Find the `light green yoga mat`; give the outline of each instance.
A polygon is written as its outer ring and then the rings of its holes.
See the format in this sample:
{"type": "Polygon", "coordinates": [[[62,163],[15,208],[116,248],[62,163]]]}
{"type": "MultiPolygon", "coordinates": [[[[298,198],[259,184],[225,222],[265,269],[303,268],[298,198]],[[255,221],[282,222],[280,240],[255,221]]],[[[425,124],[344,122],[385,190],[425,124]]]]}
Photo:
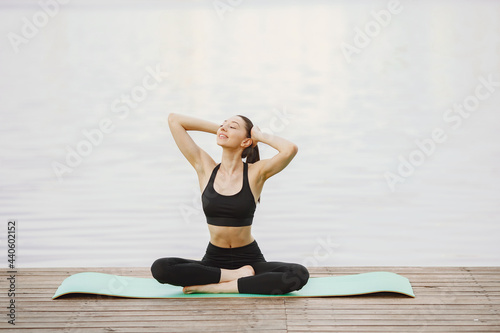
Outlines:
{"type": "Polygon", "coordinates": [[[142,278],[122,276],[93,272],[84,272],[69,276],[62,282],[52,298],[55,299],[65,294],[78,293],[93,294],[134,298],[200,298],[243,297],[316,297],[356,295],[380,292],[393,292],[415,297],[409,279],[394,273],[386,272],[372,272],[352,275],[321,277],[310,278],[308,282],[301,290],[282,295],[242,294],[183,294],[182,287],[166,284],[162,284],[151,278],[142,278]]]}

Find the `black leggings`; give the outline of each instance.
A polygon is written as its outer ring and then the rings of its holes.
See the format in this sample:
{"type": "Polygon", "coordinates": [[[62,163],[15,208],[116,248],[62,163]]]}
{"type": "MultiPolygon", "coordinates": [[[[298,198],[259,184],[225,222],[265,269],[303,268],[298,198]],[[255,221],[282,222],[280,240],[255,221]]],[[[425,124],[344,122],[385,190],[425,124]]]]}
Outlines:
{"type": "Polygon", "coordinates": [[[255,272],[255,276],[244,277],[237,280],[239,293],[260,294],[284,294],[296,290],[300,290],[308,281],[309,273],[305,267],[298,264],[278,262],[267,262],[264,258],[256,241],[249,244],[239,248],[222,248],[209,243],[205,255],[201,261],[173,257],[157,259],[150,268],[153,276],[159,283],[166,283],[178,286],[187,286],[219,283],[221,274],[221,268],[228,269],[236,269],[246,265],[251,265],[255,272]]]}

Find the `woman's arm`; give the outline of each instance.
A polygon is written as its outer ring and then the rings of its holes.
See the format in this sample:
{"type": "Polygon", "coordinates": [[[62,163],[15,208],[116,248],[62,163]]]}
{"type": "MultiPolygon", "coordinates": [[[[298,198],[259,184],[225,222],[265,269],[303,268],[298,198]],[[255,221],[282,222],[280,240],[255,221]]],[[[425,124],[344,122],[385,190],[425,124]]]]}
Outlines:
{"type": "Polygon", "coordinates": [[[262,133],[258,127],[254,126],[251,131],[252,140],[254,145],[258,142],[262,142],[278,150],[278,154],[270,159],[265,159],[254,163],[255,167],[258,167],[261,180],[264,181],[283,170],[288,165],[298,152],[298,148],[297,145],[285,139],[272,134],[262,133]]]}
{"type": "Polygon", "coordinates": [[[168,117],[168,124],[174,139],[178,147],[182,153],[199,174],[204,172],[207,167],[211,167],[215,163],[211,157],[202,149],[198,146],[186,131],[193,130],[216,134],[219,125],[215,123],[192,117],[174,113],[170,113],[168,117]]]}

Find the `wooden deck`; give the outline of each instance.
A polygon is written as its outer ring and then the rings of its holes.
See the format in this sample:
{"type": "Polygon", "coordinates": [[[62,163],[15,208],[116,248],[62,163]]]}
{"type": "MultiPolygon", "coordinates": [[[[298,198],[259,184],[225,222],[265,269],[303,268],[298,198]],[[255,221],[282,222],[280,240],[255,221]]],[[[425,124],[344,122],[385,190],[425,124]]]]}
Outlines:
{"type": "Polygon", "coordinates": [[[396,294],[386,293],[358,296],[318,298],[285,298],[255,299],[241,298],[219,299],[132,299],[92,295],[68,295],[55,300],[51,299],[59,284],[69,275],[84,271],[93,271],[137,277],[150,277],[149,268],[23,268],[16,270],[16,326],[7,324],[6,309],[9,303],[5,285],[7,269],[2,269],[2,291],[0,295],[2,319],[0,329],[13,328],[17,331],[42,332],[244,332],[407,332],[500,332],[500,267],[320,267],[310,268],[311,276],[355,274],[372,271],[391,271],[409,278],[415,291],[416,298],[396,294]]]}

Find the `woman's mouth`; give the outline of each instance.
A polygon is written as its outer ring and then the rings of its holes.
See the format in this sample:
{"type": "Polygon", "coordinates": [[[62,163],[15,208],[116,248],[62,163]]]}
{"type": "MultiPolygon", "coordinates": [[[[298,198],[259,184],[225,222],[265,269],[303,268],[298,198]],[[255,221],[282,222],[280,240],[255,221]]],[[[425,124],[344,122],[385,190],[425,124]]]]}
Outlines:
{"type": "Polygon", "coordinates": [[[220,133],[219,138],[226,139],[229,137],[225,136],[227,135],[221,134],[220,133]]]}

